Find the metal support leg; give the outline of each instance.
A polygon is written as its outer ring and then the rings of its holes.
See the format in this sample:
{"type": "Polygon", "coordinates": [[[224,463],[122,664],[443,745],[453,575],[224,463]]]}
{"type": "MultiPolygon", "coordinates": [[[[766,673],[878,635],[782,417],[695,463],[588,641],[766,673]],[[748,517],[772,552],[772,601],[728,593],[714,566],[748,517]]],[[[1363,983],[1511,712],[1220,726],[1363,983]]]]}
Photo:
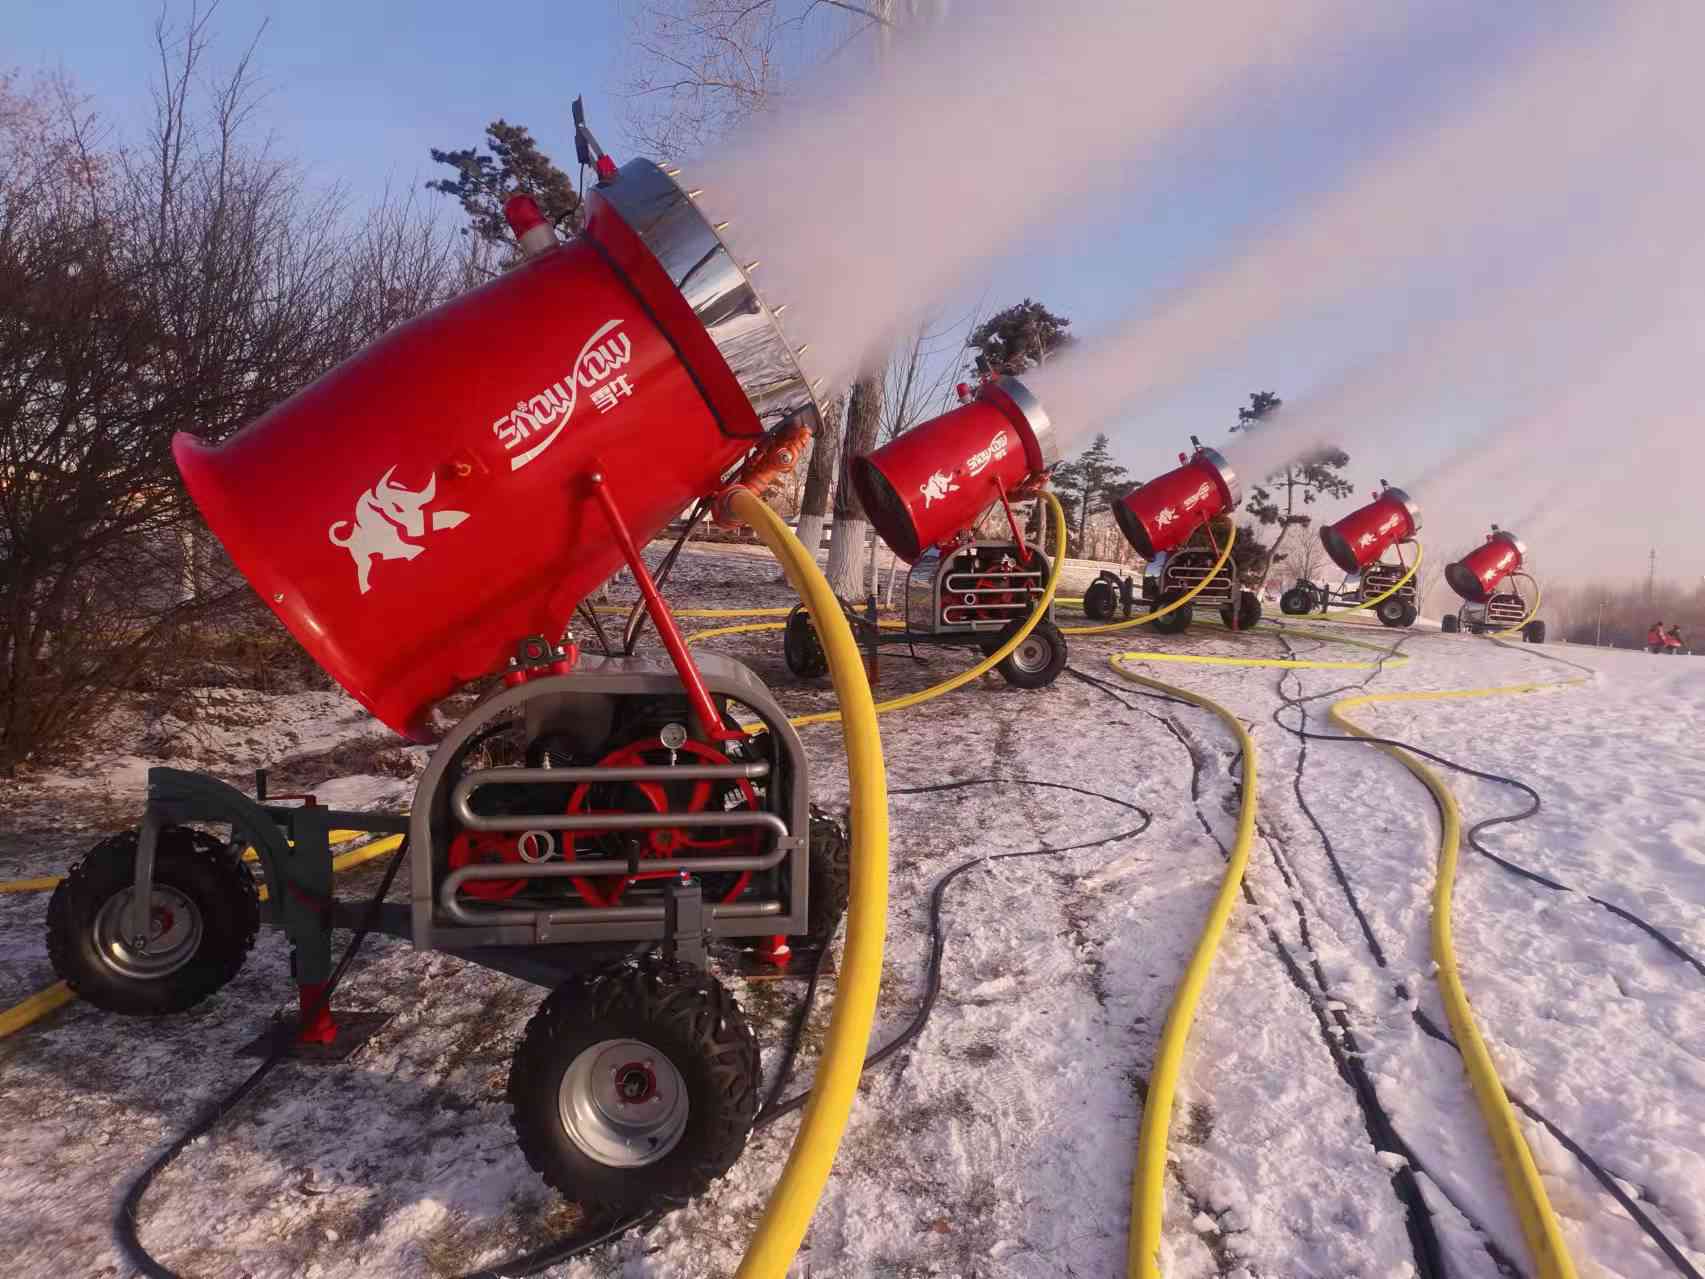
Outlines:
{"type": "Polygon", "coordinates": [[[702,970],[707,966],[702,889],[697,878],[683,876],[665,885],[665,923],[664,954],[674,960],[702,970]]]}
{"type": "Polygon", "coordinates": [[[139,832],[138,849],[135,867],[135,885],[129,911],[129,929],[131,946],[138,954],[146,951],[152,931],[151,888],[159,835],[163,822],[163,817],[156,806],[151,803],[146,805],[139,832]]]}
{"type": "Polygon", "coordinates": [[[324,983],[331,975],[331,925],[333,890],[332,859],[325,822],[304,814],[292,824],[292,844],[282,873],[284,882],[272,890],[281,895],[282,923],[293,951],[296,980],[304,986],[324,983]]]}

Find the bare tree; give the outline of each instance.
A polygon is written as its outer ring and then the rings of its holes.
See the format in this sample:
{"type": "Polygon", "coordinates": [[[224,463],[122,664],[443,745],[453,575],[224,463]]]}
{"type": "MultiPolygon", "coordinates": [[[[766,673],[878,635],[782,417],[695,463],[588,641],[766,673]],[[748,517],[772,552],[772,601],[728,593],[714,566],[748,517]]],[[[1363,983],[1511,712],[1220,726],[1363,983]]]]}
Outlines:
{"type": "MultiPolygon", "coordinates": [[[[748,119],[770,108],[783,89],[785,73],[836,57],[868,33],[876,33],[881,48],[900,21],[938,16],[939,4],[908,0],[900,14],[891,0],[642,0],[630,19],[630,36],[638,54],[637,70],[627,85],[630,133],[662,158],[681,158],[714,142],[748,119]],[[838,21],[813,23],[813,17],[838,21]]],[[[829,557],[830,581],[850,599],[859,596],[864,581],[869,526],[850,487],[841,483],[834,498],[836,528],[829,557]]],[[[875,447],[881,424],[884,386],[881,367],[873,367],[856,381],[847,402],[845,439],[835,471],[844,478],[848,460],[875,447]]],[[[814,498],[826,501],[826,494],[808,491],[807,507],[814,498]]]]}
{"type": "Polygon", "coordinates": [[[203,572],[207,544],[175,472],[169,442],[178,431],[222,439],[390,325],[454,287],[460,265],[406,203],[388,202],[352,234],[339,195],[308,191],[294,167],[255,138],[252,45],[223,79],[207,76],[208,14],[195,8],[182,28],[156,24],[156,109],[139,146],[108,146],[98,123],[63,83],[19,109],[9,85],[0,118],[0,287],[8,302],[0,318],[0,772],[65,748],[166,653],[183,651],[216,606],[247,595],[230,572],[203,572]]]}
{"type": "Polygon", "coordinates": [[[829,582],[838,595],[851,601],[865,594],[866,546],[871,527],[853,485],[847,480],[850,461],[875,449],[882,421],[883,372],[880,368],[863,373],[854,383],[847,398],[845,438],[834,505],[835,522],[826,571],[829,582]]]}
{"type": "Polygon", "coordinates": [[[815,434],[809,458],[797,532],[802,543],[814,556],[821,545],[823,531],[837,472],[845,404],[844,398],[838,397],[826,407],[821,425],[815,434]]]}

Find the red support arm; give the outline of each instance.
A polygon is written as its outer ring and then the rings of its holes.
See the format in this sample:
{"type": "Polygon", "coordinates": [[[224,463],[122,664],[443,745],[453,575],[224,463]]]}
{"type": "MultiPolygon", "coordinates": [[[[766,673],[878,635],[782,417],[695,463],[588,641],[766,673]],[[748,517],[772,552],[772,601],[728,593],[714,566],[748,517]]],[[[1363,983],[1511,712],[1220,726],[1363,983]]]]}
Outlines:
{"type": "Polygon", "coordinates": [[[626,562],[634,576],[661,640],[684,685],[689,704],[709,741],[723,741],[745,738],[745,734],[722,723],[710,694],[688,651],[685,641],[626,526],[600,472],[593,472],[590,480],[626,562]]]}

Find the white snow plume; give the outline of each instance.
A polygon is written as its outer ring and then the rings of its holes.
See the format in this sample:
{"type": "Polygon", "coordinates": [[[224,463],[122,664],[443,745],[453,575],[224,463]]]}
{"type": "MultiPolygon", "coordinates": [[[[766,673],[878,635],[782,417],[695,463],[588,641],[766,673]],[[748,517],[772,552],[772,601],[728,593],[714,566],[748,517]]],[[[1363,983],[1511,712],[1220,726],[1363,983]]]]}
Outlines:
{"type": "Polygon", "coordinates": [[[1427,510],[1427,537],[1436,546],[1472,544],[1493,520],[1513,529],[1552,563],[1591,573],[1625,570],[1654,544],[1689,552],[1705,537],[1705,516],[1695,494],[1705,463],[1705,439],[1697,429],[1697,337],[1705,328],[1705,233],[1696,212],[1705,205],[1705,143],[1691,125],[1705,109],[1705,98],[1670,59],[1654,57],[1644,65],[1655,87],[1623,159],[1598,177],[1614,195],[1542,253],[1510,268],[1493,281],[1464,281],[1460,305],[1403,328],[1385,354],[1288,403],[1271,424],[1239,440],[1231,460],[1253,477],[1327,442],[1340,443],[1412,492],[1427,510]]]}
{"type": "Polygon", "coordinates": [[[1360,39],[1407,23],[1415,4],[1358,5],[1344,0],[1296,0],[1277,6],[1246,0],[1207,6],[1085,0],[1035,5],[1031,0],[986,0],[954,7],[951,22],[932,29],[905,28],[876,67],[838,70],[832,82],[795,93],[736,142],[685,167],[683,176],[743,262],[758,262],[753,276],[770,304],[787,306],[783,322],[811,372],[832,389],[847,382],[868,354],[963,281],[970,269],[1055,209],[1068,222],[1087,189],[1126,181],[1141,170],[1142,154],[1232,113],[1303,89],[1322,62],[1346,55],[1360,39]]]}
{"type": "MultiPolygon", "coordinates": [[[[1034,376],[1033,386],[1065,433],[1087,431],[1224,361],[1261,332],[1326,313],[1367,311],[1374,326],[1408,302],[1468,318],[1489,304],[1512,265],[1588,239],[1599,222],[1625,222],[1618,203],[1677,181],[1692,186],[1696,176],[1669,173],[1667,148],[1696,149],[1682,134],[1698,113],[1682,100],[1698,96],[1691,59],[1701,27],[1698,7],[1659,2],[1606,5],[1573,12],[1515,66],[1450,112],[1384,149],[1382,156],[1245,248],[1097,342],[1093,340],[1034,376]]],[[[1257,431],[1238,441],[1239,469],[1254,478],[1285,459],[1270,455],[1277,442],[1257,431]]],[[[1296,454],[1319,442],[1316,432],[1295,438],[1296,454]]],[[[1305,427],[1304,414],[1285,413],[1287,430],[1305,427]]],[[[1400,363],[1408,353],[1393,341],[1386,346],[1400,363]]]]}

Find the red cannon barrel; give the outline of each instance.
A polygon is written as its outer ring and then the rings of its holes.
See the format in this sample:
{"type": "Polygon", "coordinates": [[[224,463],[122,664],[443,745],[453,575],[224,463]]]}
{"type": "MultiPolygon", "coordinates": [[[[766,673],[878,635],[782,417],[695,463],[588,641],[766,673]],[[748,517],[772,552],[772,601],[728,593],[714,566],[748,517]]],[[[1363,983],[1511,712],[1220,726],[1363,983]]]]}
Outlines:
{"type": "Polygon", "coordinates": [[[619,548],[590,484],[598,474],[641,545],[719,480],[764,433],[788,420],[817,421],[816,395],[779,325],[688,193],[650,161],[635,160],[590,194],[585,236],[539,253],[499,278],[407,322],[217,446],[180,434],[173,449],[190,493],[239,569],[314,658],[383,722],[420,739],[433,703],[464,683],[499,669],[526,635],[560,636],[575,604],[622,564],[619,548]]]}
{"type": "Polygon", "coordinates": [[[1390,545],[1412,538],[1420,526],[1419,508],[1403,490],[1387,486],[1372,502],[1320,530],[1320,538],[1329,557],[1348,574],[1359,573],[1362,568],[1378,560],[1390,545]]]}
{"type": "Polygon", "coordinates": [[[1237,476],[1221,454],[1211,448],[1201,447],[1181,466],[1129,491],[1112,509],[1117,525],[1136,550],[1147,560],[1180,544],[1204,523],[1220,513],[1234,510],[1242,494],[1237,476]]]}
{"type": "Polygon", "coordinates": [[[1513,534],[1507,531],[1495,529],[1488,536],[1485,543],[1445,569],[1445,580],[1459,596],[1471,603],[1484,603],[1496,592],[1503,581],[1523,568],[1526,546],[1513,534]]]}
{"type": "Polygon", "coordinates": [[[972,526],[990,504],[1058,460],[1052,427],[1039,402],[1017,378],[1003,377],[985,383],[969,403],[915,427],[874,453],[852,460],[851,475],[864,510],[881,538],[902,559],[915,562],[925,550],[972,526]]]}

